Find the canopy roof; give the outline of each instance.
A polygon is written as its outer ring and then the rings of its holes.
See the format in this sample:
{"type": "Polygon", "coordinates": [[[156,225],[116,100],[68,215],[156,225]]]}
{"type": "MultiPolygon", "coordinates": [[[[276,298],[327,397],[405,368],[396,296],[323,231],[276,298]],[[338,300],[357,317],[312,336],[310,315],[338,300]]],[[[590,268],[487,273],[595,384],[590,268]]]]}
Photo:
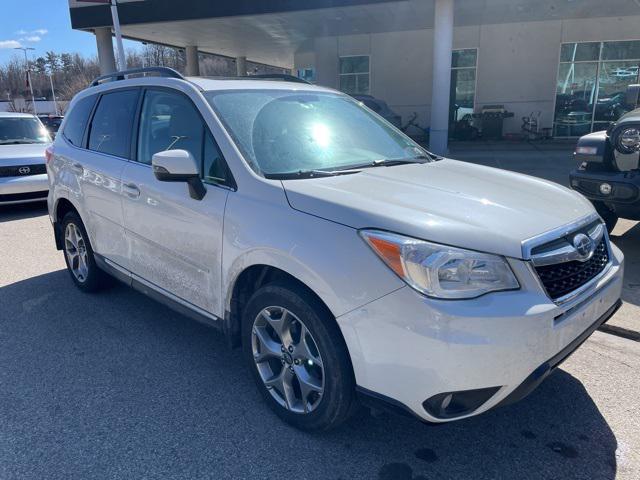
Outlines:
{"type": "MultiPolygon", "coordinates": [[[[422,29],[434,27],[434,0],[220,0],[212,1],[190,0],[120,0],[119,13],[123,34],[128,38],[179,47],[194,45],[204,52],[235,56],[246,56],[254,61],[291,68],[293,54],[314,37],[422,29]]],[[[455,25],[460,26],[632,15],[640,15],[640,0],[455,0],[455,25]]],[[[87,30],[111,25],[111,17],[108,5],[90,4],[69,0],[73,28],[87,30]]]]}

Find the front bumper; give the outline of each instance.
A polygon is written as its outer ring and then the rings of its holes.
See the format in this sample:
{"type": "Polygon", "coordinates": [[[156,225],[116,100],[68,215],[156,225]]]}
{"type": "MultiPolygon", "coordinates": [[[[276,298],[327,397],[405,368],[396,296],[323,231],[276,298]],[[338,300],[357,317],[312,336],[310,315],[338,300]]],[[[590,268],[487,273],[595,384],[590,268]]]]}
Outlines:
{"type": "Polygon", "coordinates": [[[46,200],[49,187],[47,174],[41,174],[37,175],[32,175],[16,177],[0,177],[0,204],[8,204],[21,203],[46,200]]]}
{"type": "Polygon", "coordinates": [[[595,330],[596,321],[606,319],[618,303],[621,295],[623,271],[623,254],[611,244],[612,263],[607,272],[593,286],[576,298],[559,306],[552,302],[529,272],[525,262],[512,261],[515,272],[522,286],[522,290],[490,294],[473,300],[449,301],[427,299],[406,286],[337,319],[348,346],[359,390],[407,410],[426,422],[439,423],[473,416],[528,393],[558,364],[595,330]],[[443,399],[452,393],[461,393],[461,405],[469,398],[481,399],[472,409],[449,415],[441,415],[429,407],[429,399],[443,399]]]}
{"type": "Polygon", "coordinates": [[[570,173],[570,184],[572,188],[594,202],[600,202],[604,203],[617,213],[618,217],[640,220],[640,172],[636,171],[620,172],[591,172],[575,170],[570,173]],[[605,183],[611,185],[612,189],[610,194],[604,196],[600,191],[600,186],[605,183]]]}

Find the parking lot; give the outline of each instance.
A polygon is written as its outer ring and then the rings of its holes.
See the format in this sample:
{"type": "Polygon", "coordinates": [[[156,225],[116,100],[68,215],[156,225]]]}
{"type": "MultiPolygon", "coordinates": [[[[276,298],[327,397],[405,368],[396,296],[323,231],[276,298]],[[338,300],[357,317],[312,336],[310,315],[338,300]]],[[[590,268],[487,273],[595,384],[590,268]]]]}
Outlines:
{"type": "MultiPolygon", "coordinates": [[[[640,343],[635,339],[640,316],[640,224],[622,221],[612,239],[624,250],[627,260],[623,308],[610,322],[618,336],[598,331],[565,364],[525,401],[464,421],[431,428],[408,418],[362,412],[341,429],[325,434],[304,434],[285,425],[264,405],[245,368],[239,351],[230,351],[219,333],[172,312],[133,290],[119,285],[94,296],[78,292],[64,269],[63,255],[55,250],[51,228],[44,205],[0,207],[0,478],[283,478],[326,479],[545,478],[640,479],[640,343]]],[[[530,165],[560,182],[566,155],[551,150],[546,155],[521,153],[530,165]]],[[[508,168],[505,159],[514,157],[491,152],[471,160],[508,168]]],[[[464,147],[458,147],[458,157],[465,157],[464,147]]]]}

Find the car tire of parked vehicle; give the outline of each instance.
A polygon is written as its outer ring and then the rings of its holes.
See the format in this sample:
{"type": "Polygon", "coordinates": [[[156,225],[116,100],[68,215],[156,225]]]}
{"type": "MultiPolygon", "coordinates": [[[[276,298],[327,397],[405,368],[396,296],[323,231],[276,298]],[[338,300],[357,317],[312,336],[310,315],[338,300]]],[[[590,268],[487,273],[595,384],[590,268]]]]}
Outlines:
{"type": "Polygon", "coordinates": [[[63,251],[66,265],[72,280],[79,289],[87,293],[98,291],[108,284],[109,277],[107,273],[102,270],[97,266],[87,232],[81,219],[76,212],[68,212],[64,217],[62,221],[62,230],[63,251]]]}
{"type": "Polygon", "coordinates": [[[303,287],[292,283],[272,283],[259,288],[250,298],[244,309],[242,321],[242,339],[244,355],[258,387],[265,400],[279,417],[296,428],[309,431],[320,431],[336,427],[348,419],[357,408],[354,374],[346,344],[334,319],[324,305],[303,287]]]}
{"type": "Polygon", "coordinates": [[[602,203],[598,202],[594,202],[594,206],[597,212],[602,218],[604,221],[608,232],[611,233],[615,227],[619,219],[618,215],[614,212],[608,207],[602,203]]]}

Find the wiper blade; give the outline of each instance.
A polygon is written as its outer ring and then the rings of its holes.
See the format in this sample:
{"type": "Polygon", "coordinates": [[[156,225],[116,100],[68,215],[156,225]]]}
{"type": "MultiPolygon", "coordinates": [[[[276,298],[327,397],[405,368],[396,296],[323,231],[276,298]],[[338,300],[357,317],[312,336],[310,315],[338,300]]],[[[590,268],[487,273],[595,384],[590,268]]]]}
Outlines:
{"type": "Polygon", "coordinates": [[[381,159],[359,164],[349,165],[331,170],[322,170],[318,169],[300,170],[295,172],[279,173],[263,173],[264,177],[268,179],[278,179],[282,180],[334,176],[359,173],[362,169],[369,168],[387,166],[391,166],[407,164],[423,164],[440,158],[429,155],[419,155],[412,157],[389,159],[381,159]]]}
{"type": "Polygon", "coordinates": [[[408,158],[386,159],[382,159],[364,163],[354,165],[346,166],[337,170],[338,171],[358,170],[359,169],[379,167],[400,165],[407,164],[421,164],[426,163],[425,160],[433,160],[434,158],[424,155],[413,157],[408,158]]]}
{"type": "Polygon", "coordinates": [[[328,177],[342,175],[356,172],[352,172],[333,170],[324,170],[310,169],[308,170],[300,170],[296,172],[280,173],[263,173],[264,177],[268,179],[277,179],[282,180],[297,179],[321,177],[328,177]]]}

